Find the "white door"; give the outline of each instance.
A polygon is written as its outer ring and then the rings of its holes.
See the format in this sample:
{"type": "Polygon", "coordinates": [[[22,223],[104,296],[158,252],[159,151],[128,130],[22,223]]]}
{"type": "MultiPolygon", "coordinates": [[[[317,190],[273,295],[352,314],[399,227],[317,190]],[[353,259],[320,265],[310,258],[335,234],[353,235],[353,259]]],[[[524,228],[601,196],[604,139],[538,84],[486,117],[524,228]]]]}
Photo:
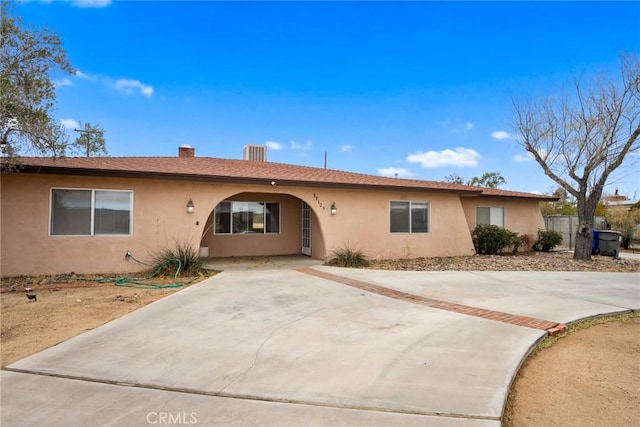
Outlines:
{"type": "Polygon", "coordinates": [[[309,256],[311,256],[311,211],[310,206],[306,203],[302,201],[302,254],[309,256]]]}

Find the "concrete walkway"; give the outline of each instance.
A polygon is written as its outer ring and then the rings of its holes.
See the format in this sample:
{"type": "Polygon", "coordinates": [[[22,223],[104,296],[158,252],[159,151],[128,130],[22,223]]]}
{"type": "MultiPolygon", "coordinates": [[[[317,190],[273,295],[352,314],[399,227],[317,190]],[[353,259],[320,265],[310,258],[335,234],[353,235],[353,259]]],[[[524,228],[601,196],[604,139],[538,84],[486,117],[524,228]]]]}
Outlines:
{"type": "Polygon", "coordinates": [[[528,351],[547,333],[543,330],[414,303],[332,281],[331,275],[431,299],[563,324],[585,317],[640,309],[640,275],[627,273],[438,272],[389,272],[316,266],[311,269],[329,275],[323,278],[288,269],[227,271],[52,348],[12,364],[1,374],[2,426],[35,425],[225,425],[285,426],[289,425],[374,426],[417,425],[442,426],[499,426],[504,403],[512,379],[528,351]]]}

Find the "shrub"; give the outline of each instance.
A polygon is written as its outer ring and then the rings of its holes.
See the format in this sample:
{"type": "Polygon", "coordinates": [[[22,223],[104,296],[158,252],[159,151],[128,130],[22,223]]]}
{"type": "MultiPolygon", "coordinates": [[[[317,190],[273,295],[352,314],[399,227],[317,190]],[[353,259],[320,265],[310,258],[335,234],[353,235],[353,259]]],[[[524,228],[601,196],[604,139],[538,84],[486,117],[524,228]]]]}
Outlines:
{"type": "Polygon", "coordinates": [[[605,217],[607,223],[610,229],[620,231],[623,237],[623,248],[628,249],[630,243],[633,238],[640,223],[640,209],[635,209],[627,210],[619,208],[610,208],[605,217]]]}
{"type": "Polygon", "coordinates": [[[360,249],[357,249],[348,244],[343,247],[332,251],[332,255],[330,259],[327,260],[326,264],[333,266],[357,268],[362,267],[366,267],[370,265],[367,255],[360,249]]]}
{"type": "Polygon", "coordinates": [[[155,275],[166,276],[192,276],[198,273],[202,268],[203,260],[199,255],[199,250],[192,245],[187,243],[178,243],[173,247],[165,248],[153,255],[153,262],[151,266],[151,270],[155,275]]]}
{"type": "Polygon", "coordinates": [[[501,253],[504,248],[512,247],[514,252],[515,253],[520,245],[520,241],[518,234],[498,226],[485,224],[476,226],[472,234],[474,246],[477,254],[484,255],[501,253]]]}
{"type": "Polygon", "coordinates": [[[563,239],[561,234],[555,231],[551,230],[538,230],[538,237],[537,241],[533,245],[533,250],[536,251],[548,252],[561,243],[563,239]]]}
{"type": "Polygon", "coordinates": [[[524,250],[530,250],[532,245],[532,242],[530,236],[526,234],[525,234],[518,236],[519,242],[519,244],[514,253],[517,252],[518,247],[522,247],[526,249],[524,250]]]}

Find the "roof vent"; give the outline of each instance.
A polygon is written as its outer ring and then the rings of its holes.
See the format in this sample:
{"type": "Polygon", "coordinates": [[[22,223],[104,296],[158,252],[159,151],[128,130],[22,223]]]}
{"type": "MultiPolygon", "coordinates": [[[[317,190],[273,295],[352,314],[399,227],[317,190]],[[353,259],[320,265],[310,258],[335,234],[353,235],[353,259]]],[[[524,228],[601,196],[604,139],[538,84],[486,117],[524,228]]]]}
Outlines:
{"type": "Polygon", "coordinates": [[[266,146],[262,145],[245,145],[243,149],[243,159],[246,160],[266,162],[266,146]]]}
{"type": "Polygon", "coordinates": [[[189,145],[185,144],[180,146],[179,145],[178,157],[194,157],[195,155],[195,149],[189,145]]]}

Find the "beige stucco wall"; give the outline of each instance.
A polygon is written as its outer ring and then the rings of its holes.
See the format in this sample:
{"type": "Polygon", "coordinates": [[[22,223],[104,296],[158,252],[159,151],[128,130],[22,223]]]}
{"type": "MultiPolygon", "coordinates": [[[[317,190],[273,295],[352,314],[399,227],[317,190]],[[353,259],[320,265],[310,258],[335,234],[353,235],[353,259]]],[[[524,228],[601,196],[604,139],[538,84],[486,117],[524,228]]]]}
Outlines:
{"type": "Polygon", "coordinates": [[[281,203],[281,234],[275,235],[215,236],[211,230],[205,232],[202,246],[209,246],[210,256],[272,255],[301,253],[301,201],[307,202],[312,210],[312,257],[325,258],[334,250],[347,245],[361,248],[372,258],[388,258],[469,255],[475,253],[469,232],[475,225],[475,206],[504,206],[507,228],[532,235],[544,224],[536,202],[497,200],[462,199],[452,194],[291,187],[269,184],[228,184],[179,181],[24,174],[2,174],[0,184],[1,276],[66,273],[113,273],[137,271],[144,268],[123,256],[130,250],[137,259],[148,261],[152,253],[180,242],[201,246],[201,237],[211,219],[213,208],[222,200],[272,201],[281,203]],[[133,234],[129,236],[49,236],[50,191],[51,187],[127,190],[133,191],[133,234]],[[425,234],[389,233],[389,203],[392,199],[430,202],[430,232],[425,234]],[[186,214],[186,205],[189,198],[195,203],[195,214],[186,214]],[[336,204],[338,213],[332,217],[329,210],[332,203],[336,204]]]}
{"type": "Polygon", "coordinates": [[[321,219],[326,217],[325,242],[329,253],[346,245],[361,248],[373,259],[469,255],[475,253],[458,195],[436,193],[375,191],[325,190],[317,191],[318,203],[328,206],[335,202],[339,213],[333,217],[329,214],[319,215],[321,219]],[[389,205],[391,200],[400,201],[424,201],[430,203],[429,233],[390,233],[389,205]]]}
{"type": "MultiPolygon", "coordinates": [[[[2,276],[25,274],[84,273],[100,273],[138,271],[144,268],[125,257],[126,252],[131,251],[139,260],[150,261],[150,253],[179,242],[197,242],[206,216],[199,209],[193,215],[186,214],[186,203],[194,192],[204,191],[205,184],[131,179],[82,177],[24,174],[8,174],[1,177],[1,204],[2,208],[1,239],[2,258],[0,266],[2,276]],[[50,189],[55,187],[124,190],[133,190],[133,232],[131,236],[49,236],[50,189]]],[[[223,192],[214,188],[211,197],[223,192]]]]}
{"type": "Polygon", "coordinates": [[[504,209],[504,228],[522,235],[528,235],[533,242],[537,238],[537,229],[545,229],[544,220],[537,200],[499,198],[495,197],[470,197],[466,198],[462,198],[462,203],[470,231],[474,229],[476,225],[476,207],[492,207],[504,209]]]}

